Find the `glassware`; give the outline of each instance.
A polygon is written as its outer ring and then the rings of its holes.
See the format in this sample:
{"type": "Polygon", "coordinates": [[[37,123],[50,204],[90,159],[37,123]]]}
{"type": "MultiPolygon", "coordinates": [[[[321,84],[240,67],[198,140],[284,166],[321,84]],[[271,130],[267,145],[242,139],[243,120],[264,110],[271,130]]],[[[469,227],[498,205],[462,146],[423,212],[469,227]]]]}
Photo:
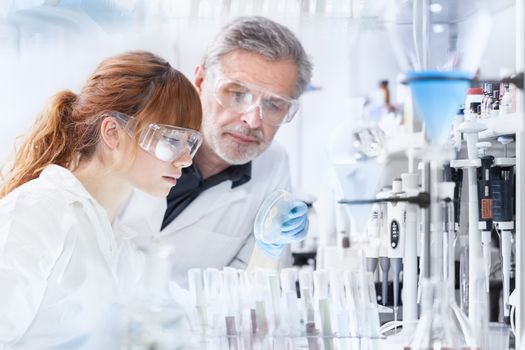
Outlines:
{"type": "MultiPolygon", "coordinates": [[[[351,200],[367,199],[374,198],[383,183],[383,177],[387,156],[387,150],[385,136],[381,128],[374,123],[363,118],[364,98],[355,98],[350,101],[350,118],[334,130],[329,139],[328,153],[335,170],[344,198],[351,200]]],[[[358,234],[366,234],[369,215],[373,204],[351,206],[350,211],[358,234]]]]}
{"type": "Polygon", "coordinates": [[[263,202],[260,207],[255,218],[254,231],[255,238],[265,243],[277,243],[279,240],[281,232],[281,226],[292,206],[293,198],[290,192],[280,189],[270,194],[263,202]]]}
{"type": "MultiPolygon", "coordinates": [[[[487,41],[491,23],[489,10],[483,2],[472,0],[457,1],[447,0],[436,2],[428,0],[393,0],[388,3],[385,12],[385,25],[400,65],[404,71],[416,108],[425,124],[425,131],[430,143],[426,148],[423,158],[424,163],[430,164],[430,175],[428,185],[424,190],[430,192],[430,224],[426,224],[424,234],[429,236],[432,243],[430,253],[430,266],[431,278],[426,280],[426,291],[424,295],[424,311],[418,324],[416,333],[408,349],[459,349],[465,336],[461,327],[454,319],[452,308],[448,306],[450,298],[443,275],[444,270],[443,257],[443,226],[444,220],[441,188],[443,163],[453,158],[451,148],[447,146],[448,132],[455,116],[455,112],[464,99],[465,94],[476,71],[487,41]]],[[[471,294],[469,300],[472,326],[476,328],[476,344],[483,345],[482,335],[485,323],[483,306],[484,302],[482,295],[471,294]]],[[[477,266],[475,273],[469,273],[470,288],[478,287],[479,282],[484,280],[484,276],[477,273],[479,262],[473,264],[473,260],[481,250],[481,243],[479,239],[470,248],[469,267],[477,266]]]]}
{"type": "Polygon", "coordinates": [[[509,329],[508,325],[500,323],[489,323],[489,334],[488,339],[489,345],[489,349],[498,350],[505,350],[509,349],[509,329]]]}

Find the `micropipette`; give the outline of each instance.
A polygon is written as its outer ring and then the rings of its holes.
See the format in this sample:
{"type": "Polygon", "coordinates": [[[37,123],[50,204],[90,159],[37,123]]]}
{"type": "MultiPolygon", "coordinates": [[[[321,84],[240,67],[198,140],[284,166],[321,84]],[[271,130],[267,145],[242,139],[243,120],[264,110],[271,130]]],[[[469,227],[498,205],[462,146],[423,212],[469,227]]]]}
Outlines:
{"type": "MultiPolygon", "coordinates": [[[[478,196],[477,185],[476,168],[482,165],[478,157],[476,146],[478,139],[478,133],[486,129],[486,126],[474,120],[463,122],[457,129],[462,132],[467,142],[468,159],[462,161],[456,160],[451,162],[451,166],[458,168],[466,167],[468,170],[468,216],[470,225],[468,225],[468,245],[469,253],[468,262],[469,270],[468,274],[469,278],[469,286],[474,280],[479,274],[479,269],[478,260],[481,258],[482,254],[478,228],[474,223],[479,222],[478,203],[478,196]]],[[[481,310],[477,310],[474,306],[480,304],[479,293],[475,292],[474,288],[470,287],[468,291],[469,321],[474,322],[479,318],[481,310]]]]}
{"type": "MultiPolygon", "coordinates": [[[[379,236],[380,240],[379,249],[379,263],[382,273],[381,285],[382,283],[381,301],[383,306],[386,306],[388,299],[388,275],[390,267],[390,261],[388,257],[389,241],[388,216],[387,203],[383,201],[379,203],[379,236]]],[[[376,196],[377,199],[382,200],[390,198],[392,191],[388,188],[383,188],[376,196]]]]}
{"type": "Polygon", "coordinates": [[[503,144],[505,149],[503,158],[495,158],[494,162],[492,187],[493,199],[493,218],[494,224],[500,233],[500,246],[502,259],[503,305],[503,315],[506,323],[510,323],[510,307],[509,303],[510,289],[511,241],[512,232],[514,229],[514,200],[513,195],[515,192],[513,180],[513,168],[516,162],[515,158],[508,158],[507,153],[507,145],[514,140],[510,137],[499,137],[498,141],[503,144]]]}
{"type": "Polygon", "coordinates": [[[481,161],[481,167],[477,169],[478,187],[479,213],[479,228],[481,231],[481,239],[482,243],[486,282],[486,291],[489,292],[489,282],[491,267],[491,232],[493,227],[492,220],[492,201],[491,168],[495,157],[486,155],[486,150],[491,146],[491,142],[480,142],[476,144],[479,149],[479,154],[481,161]]]}
{"type": "MultiPolygon", "coordinates": [[[[417,245],[418,235],[418,222],[417,218],[418,214],[418,209],[416,205],[410,204],[406,204],[406,211],[405,237],[404,241],[403,280],[403,321],[416,321],[418,317],[417,291],[418,287],[417,245]]],[[[418,185],[419,175],[414,173],[405,173],[401,174],[403,190],[407,196],[414,196],[419,192],[418,185]]]]}
{"type": "MultiPolygon", "coordinates": [[[[388,257],[393,271],[393,280],[394,298],[393,302],[394,310],[394,321],[397,321],[399,305],[399,277],[403,267],[404,245],[404,233],[406,221],[406,202],[389,202],[387,205],[388,231],[389,241],[388,257]]],[[[394,179],[392,187],[392,197],[402,198],[405,194],[402,190],[402,183],[401,179],[394,179]]]]}
{"type": "Polygon", "coordinates": [[[379,249],[379,239],[381,222],[380,221],[380,211],[381,211],[379,203],[374,203],[371,210],[370,217],[368,222],[367,231],[368,242],[365,248],[366,265],[367,271],[374,274],[377,268],[378,263],[379,249]]]}

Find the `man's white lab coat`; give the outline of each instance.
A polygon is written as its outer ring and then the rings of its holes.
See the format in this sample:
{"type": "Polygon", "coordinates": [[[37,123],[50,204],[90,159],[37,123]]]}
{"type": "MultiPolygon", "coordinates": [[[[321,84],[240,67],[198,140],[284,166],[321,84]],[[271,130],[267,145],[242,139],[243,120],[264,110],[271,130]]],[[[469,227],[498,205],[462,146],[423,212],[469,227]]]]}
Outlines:
{"type": "Polygon", "coordinates": [[[212,267],[220,269],[226,266],[245,268],[249,260],[254,246],[253,225],[258,209],[266,197],[277,189],[290,189],[290,174],[287,154],[281,146],[274,144],[252,162],[251,181],[232,189],[232,182],[228,180],[203,192],[173,221],[159,233],[161,225],[167,205],[165,198],[161,200],[138,191],[134,193],[119,217],[126,226],[130,227],[139,234],[139,239],[142,243],[152,239],[172,245],[175,250],[172,256],[175,280],[182,286],[187,286],[187,270],[194,267],[212,267]]]}

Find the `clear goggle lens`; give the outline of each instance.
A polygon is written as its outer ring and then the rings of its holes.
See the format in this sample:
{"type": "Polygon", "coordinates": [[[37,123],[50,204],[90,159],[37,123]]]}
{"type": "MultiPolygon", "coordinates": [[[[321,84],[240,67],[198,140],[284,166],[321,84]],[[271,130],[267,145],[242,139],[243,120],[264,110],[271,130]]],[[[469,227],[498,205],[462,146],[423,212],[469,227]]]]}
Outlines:
{"type": "Polygon", "coordinates": [[[172,162],[178,159],[187,152],[192,159],[202,142],[202,137],[200,133],[194,130],[164,125],[150,124],[141,134],[139,141],[139,146],[144,150],[151,154],[160,160],[167,162],[172,162]]]}
{"type": "MultiPolygon", "coordinates": [[[[142,149],[161,161],[169,162],[173,162],[181,157],[187,152],[192,159],[202,142],[202,137],[201,133],[195,130],[167,125],[157,124],[151,123],[141,133],[139,140],[139,145],[142,149]]],[[[109,115],[114,117],[125,125],[134,118],[119,112],[110,112],[109,115]]],[[[133,134],[133,125],[129,130],[131,137],[133,134]]]]}
{"type": "Polygon", "coordinates": [[[261,119],[271,125],[280,125],[291,121],[298,110],[299,104],[297,100],[289,99],[267,91],[259,87],[238,81],[224,78],[217,79],[217,81],[214,93],[218,103],[224,107],[240,114],[248,113],[256,107],[259,107],[261,119]]]}

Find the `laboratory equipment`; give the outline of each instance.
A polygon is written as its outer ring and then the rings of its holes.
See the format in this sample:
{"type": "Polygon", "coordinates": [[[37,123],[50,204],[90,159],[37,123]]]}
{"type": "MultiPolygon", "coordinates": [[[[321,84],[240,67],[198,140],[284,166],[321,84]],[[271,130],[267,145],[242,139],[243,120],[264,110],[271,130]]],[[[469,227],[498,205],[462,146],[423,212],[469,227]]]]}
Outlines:
{"type": "Polygon", "coordinates": [[[497,323],[489,323],[489,331],[488,342],[489,340],[488,348],[492,350],[505,350],[509,349],[509,339],[510,333],[509,326],[505,324],[497,323]]]}
{"type": "Polygon", "coordinates": [[[264,200],[259,209],[256,216],[254,226],[254,232],[255,238],[265,243],[279,243],[281,236],[281,225],[291,208],[292,208],[293,198],[290,192],[281,189],[273,192],[264,200]]]}
{"type": "Polygon", "coordinates": [[[294,268],[284,268],[279,275],[275,270],[257,269],[246,271],[226,267],[220,271],[215,269],[209,270],[193,269],[188,273],[191,278],[191,297],[188,303],[194,314],[198,315],[204,304],[209,315],[216,312],[219,325],[208,322],[197,325],[208,329],[193,329],[193,334],[197,336],[201,343],[227,343],[230,349],[254,349],[262,343],[273,342],[275,349],[288,348],[277,344],[285,344],[292,339],[305,340],[309,349],[343,349],[354,348],[359,349],[360,345],[382,339],[379,329],[379,317],[372,275],[363,271],[355,272],[347,270],[321,270],[313,271],[307,268],[298,271],[294,268]],[[218,305],[211,305],[211,300],[218,305]]]}
{"type": "Polygon", "coordinates": [[[483,98],[481,104],[481,114],[480,116],[482,119],[491,117],[491,111],[493,100],[493,87],[491,83],[484,83],[483,90],[483,98]]]}
{"type": "Polygon", "coordinates": [[[365,248],[365,253],[367,272],[374,274],[377,268],[378,264],[379,253],[380,239],[380,228],[381,224],[380,215],[380,203],[374,203],[371,210],[370,217],[368,222],[367,233],[368,242],[365,248]]]}
{"type": "Polygon", "coordinates": [[[491,174],[491,166],[493,165],[494,157],[486,154],[486,150],[491,147],[491,142],[480,142],[476,144],[479,150],[479,155],[481,162],[481,166],[477,170],[478,183],[479,219],[479,228],[481,232],[481,238],[485,271],[486,292],[489,292],[489,283],[491,267],[491,235],[493,227],[492,222],[493,211],[492,204],[492,187],[491,183],[492,179],[491,174]]]}
{"type": "Polygon", "coordinates": [[[436,281],[431,281],[425,278],[422,282],[421,316],[411,340],[408,345],[403,348],[406,350],[429,349],[439,349],[443,350],[454,349],[467,349],[463,340],[464,337],[459,330],[454,319],[448,304],[450,300],[447,294],[445,285],[436,281]]]}
{"type": "MultiPolygon", "coordinates": [[[[384,132],[374,123],[364,119],[363,110],[365,101],[361,97],[350,100],[350,114],[349,119],[335,129],[329,138],[328,151],[330,160],[333,165],[339,182],[343,197],[349,199],[359,199],[372,198],[378,192],[383,180],[387,152],[384,132]]],[[[352,217],[356,233],[362,235],[366,234],[368,219],[372,204],[367,204],[350,208],[350,213],[352,217]]]]}
{"type": "MultiPolygon", "coordinates": [[[[478,133],[486,129],[486,126],[474,120],[470,120],[461,124],[458,129],[462,132],[467,143],[467,160],[459,160],[451,161],[451,166],[457,168],[467,168],[468,184],[468,217],[471,224],[479,221],[477,180],[476,169],[481,166],[481,162],[478,156],[476,145],[478,141],[478,133]]],[[[482,254],[478,226],[470,224],[468,227],[468,264],[469,268],[468,273],[469,280],[468,295],[468,306],[469,318],[471,321],[475,318],[476,310],[471,307],[471,303],[475,303],[475,290],[470,282],[478,273],[479,268],[478,264],[482,254]]]]}
{"type": "MultiPolygon", "coordinates": [[[[170,257],[174,248],[163,244],[154,243],[142,248],[146,261],[143,283],[132,297],[125,311],[124,318],[126,326],[124,330],[125,341],[124,346],[129,349],[138,350],[150,349],[152,347],[165,350],[181,347],[192,347],[196,344],[191,336],[191,325],[188,320],[183,298],[187,296],[180,293],[180,299],[175,300],[169,283],[171,274],[171,266],[170,257]]],[[[194,303],[199,305],[198,312],[203,304],[194,297],[194,303]]]]}
{"type": "MultiPolygon", "coordinates": [[[[418,214],[418,206],[407,202],[406,207],[405,231],[403,267],[404,271],[403,276],[403,320],[407,323],[418,320],[417,291],[418,277],[417,254],[418,222],[417,218],[418,214]]],[[[416,196],[420,191],[418,188],[418,174],[412,173],[404,173],[401,175],[402,181],[402,189],[406,194],[407,197],[416,196]]]]}
{"type": "Polygon", "coordinates": [[[483,97],[483,88],[469,88],[467,91],[467,95],[465,100],[464,111],[465,118],[468,120],[476,118],[481,110],[481,106],[483,97]]]}
{"type": "Polygon", "coordinates": [[[493,218],[494,226],[500,235],[500,245],[502,261],[503,303],[503,311],[504,321],[508,324],[510,321],[510,307],[509,303],[510,289],[511,250],[512,232],[514,229],[514,212],[515,208],[513,195],[514,191],[514,167],[516,163],[515,158],[509,158],[507,152],[507,145],[513,141],[513,137],[503,137],[498,137],[498,141],[504,145],[504,157],[499,157],[494,159],[492,186],[493,202],[493,218]]]}
{"type": "MultiPolygon", "coordinates": [[[[399,289],[400,283],[399,279],[403,266],[404,247],[405,243],[406,213],[406,202],[389,202],[387,205],[388,231],[389,244],[388,247],[388,258],[393,271],[393,283],[394,297],[393,301],[394,311],[394,320],[397,321],[399,305],[399,289]]],[[[406,197],[406,193],[402,191],[402,183],[401,179],[394,179],[392,185],[392,197],[397,198],[406,197]]]]}
{"type": "MultiPolygon", "coordinates": [[[[485,3],[477,1],[445,1],[435,4],[427,0],[405,0],[388,2],[385,13],[385,25],[400,65],[404,69],[416,108],[425,125],[425,132],[432,145],[428,147],[422,160],[429,164],[430,220],[432,224],[425,227],[424,235],[430,235],[430,240],[426,240],[426,244],[430,243],[430,270],[434,284],[443,288],[443,271],[442,250],[443,198],[439,195],[443,164],[454,157],[445,145],[456,111],[463,100],[476,70],[485,46],[490,25],[490,15],[485,3]]],[[[437,288],[435,300],[430,292],[428,299],[437,301],[432,307],[426,307],[427,313],[434,308],[431,322],[422,316],[417,328],[419,333],[425,329],[432,330],[435,324],[445,328],[430,338],[428,343],[412,341],[410,349],[424,349],[438,346],[456,349],[461,345],[455,335],[460,333],[454,322],[447,322],[450,318],[450,307],[443,307],[443,301],[447,299],[448,292],[437,288]],[[452,327],[448,332],[446,327],[452,327]]],[[[469,297],[471,322],[479,329],[484,329],[482,315],[483,301],[480,295],[472,293],[469,297]],[[472,312],[475,307],[479,312],[472,312]]],[[[473,282],[479,282],[479,263],[477,259],[468,266],[475,271],[469,275],[473,282]]],[[[481,254],[479,238],[470,248],[471,257],[478,258],[481,254]]],[[[474,186],[473,195],[468,198],[477,202],[477,186],[475,174],[469,170],[471,182],[474,186]]],[[[478,332],[477,344],[483,344],[483,340],[478,332]]],[[[477,283],[471,283],[471,287],[478,287],[477,283]]],[[[476,209],[476,220],[470,222],[478,222],[476,209]]]]}

